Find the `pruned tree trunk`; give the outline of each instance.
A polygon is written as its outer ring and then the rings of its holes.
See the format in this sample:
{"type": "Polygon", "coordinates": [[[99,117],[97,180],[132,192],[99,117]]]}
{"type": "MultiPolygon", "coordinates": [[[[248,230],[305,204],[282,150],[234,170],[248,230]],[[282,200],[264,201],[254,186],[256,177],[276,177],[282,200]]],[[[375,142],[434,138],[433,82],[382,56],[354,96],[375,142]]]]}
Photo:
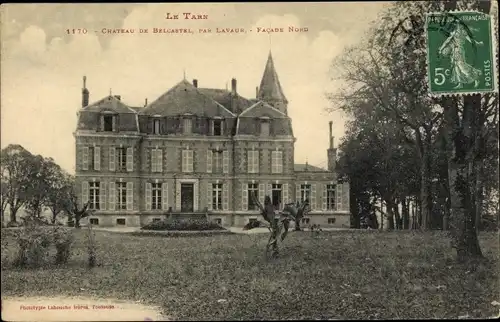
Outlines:
{"type": "Polygon", "coordinates": [[[431,217],[432,201],[431,188],[431,184],[430,153],[429,149],[430,145],[430,134],[426,134],[424,141],[424,145],[423,152],[421,170],[421,222],[420,227],[423,231],[431,228],[431,217]]]}
{"type": "Polygon", "coordinates": [[[406,230],[409,229],[410,214],[409,203],[406,197],[402,199],[402,228],[406,230]]]}
{"type": "Polygon", "coordinates": [[[393,206],[393,210],[395,221],[395,225],[398,230],[402,229],[402,220],[401,215],[399,209],[399,205],[398,203],[394,203],[393,206]]]}
{"type": "Polygon", "coordinates": [[[17,210],[18,212],[19,207],[15,207],[11,204],[9,208],[10,210],[10,222],[17,222],[16,220],[17,214],[17,210]]]}
{"type": "Polygon", "coordinates": [[[387,214],[388,225],[387,229],[390,230],[394,230],[395,226],[394,220],[394,216],[393,207],[391,206],[387,206],[387,210],[388,216],[387,214]]]}
{"type": "Polygon", "coordinates": [[[474,192],[475,194],[475,205],[476,209],[475,214],[475,224],[476,232],[478,235],[481,228],[482,224],[481,224],[483,208],[484,194],[483,171],[483,165],[476,161],[475,163],[476,179],[474,192]]]}
{"type": "Polygon", "coordinates": [[[476,224],[475,189],[475,172],[473,158],[474,158],[473,143],[474,136],[477,135],[475,118],[476,108],[476,102],[480,100],[480,95],[475,95],[464,98],[464,109],[462,123],[459,119],[457,104],[446,104],[445,109],[445,120],[448,132],[447,140],[452,144],[453,151],[449,156],[449,179],[451,207],[451,227],[454,246],[457,252],[457,257],[459,261],[482,256],[475,225],[476,224]]]}
{"type": "Polygon", "coordinates": [[[350,224],[351,228],[354,228],[359,229],[360,227],[360,216],[361,218],[360,208],[358,203],[358,199],[356,195],[355,190],[352,186],[349,192],[350,194],[350,200],[349,198],[350,204],[351,216],[351,220],[350,224]]]}

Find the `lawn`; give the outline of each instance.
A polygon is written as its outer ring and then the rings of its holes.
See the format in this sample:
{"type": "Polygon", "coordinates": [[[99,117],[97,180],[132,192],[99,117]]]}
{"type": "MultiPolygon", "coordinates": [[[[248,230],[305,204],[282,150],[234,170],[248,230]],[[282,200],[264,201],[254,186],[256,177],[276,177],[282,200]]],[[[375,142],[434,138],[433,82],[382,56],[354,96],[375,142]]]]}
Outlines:
{"type": "Polygon", "coordinates": [[[481,245],[487,260],[475,265],[460,265],[455,263],[448,239],[440,232],[422,234],[409,232],[347,231],[323,232],[317,237],[313,237],[307,232],[291,232],[283,245],[279,259],[267,262],[264,256],[267,234],[172,238],[159,236],[144,237],[100,231],[96,233],[100,266],[90,270],[84,267],[86,257],[84,239],[86,230],[76,231],[77,242],[74,255],[66,267],[21,270],[8,267],[2,270],[2,296],[75,296],[108,297],[126,300],[137,300],[162,307],[165,315],[184,320],[291,319],[374,319],[488,317],[498,315],[498,308],[490,304],[498,299],[498,235],[494,233],[481,233],[481,245]]]}

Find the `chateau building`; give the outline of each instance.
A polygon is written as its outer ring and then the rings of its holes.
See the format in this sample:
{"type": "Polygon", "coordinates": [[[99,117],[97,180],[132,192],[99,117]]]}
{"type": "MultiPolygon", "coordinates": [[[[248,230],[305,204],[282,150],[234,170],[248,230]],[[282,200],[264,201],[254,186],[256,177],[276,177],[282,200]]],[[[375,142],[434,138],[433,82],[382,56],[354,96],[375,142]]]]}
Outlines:
{"type": "Polygon", "coordinates": [[[135,107],[125,104],[119,95],[109,95],[89,105],[89,91],[83,77],[82,106],[79,110],[76,132],[76,188],[82,203],[89,201],[94,214],[89,220],[98,226],[142,226],[152,221],[162,219],[167,215],[188,217],[208,213],[209,217],[225,226],[240,226],[259,218],[259,213],[250,195],[255,194],[262,203],[268,194],[276,208],[282,209],[284,204],[310,198],[311,210],[304,222],[336,227],[349,226],[349,187],[347,183],[338,184],[335,172],[336,150],[333,146],[332,125],[331,121],[327,170],[305,164],[294,164],[294,147],[295,139],[287,109],[288,103],[278,78],[270,52],[260,85],[256,90],[256,98],[249,99],[238,95],[236,79],[232,79],[231,90],[225,90],[199,87],[197,79],[190,83],[184,79],[154,101],[141,107],[135,107]]]}

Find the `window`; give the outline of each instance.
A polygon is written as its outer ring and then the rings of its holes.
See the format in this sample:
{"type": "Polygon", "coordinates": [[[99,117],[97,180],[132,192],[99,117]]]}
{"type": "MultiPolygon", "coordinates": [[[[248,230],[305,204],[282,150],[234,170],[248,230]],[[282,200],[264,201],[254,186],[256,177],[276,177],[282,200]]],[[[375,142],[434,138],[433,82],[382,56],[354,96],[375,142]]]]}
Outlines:
{"type": "Polygon", "coordinates": [[[184,133],[187,134],[188,134],[192,132],[192,122],[191,118],[185,118],[183,121],[184,127],[183,125],[184,133]]]}
{"type": "Polygon", "coordinates": [[[90,218],[89,222],[90,222],[91,225],[99,225],[99,219],[97,218],[90,218]]]}
{"type": "Polygon", "coordinates": [[[162,184],[160,183],[152,183],[152,195],[151,206],[153,210],[158,210],[162,209],[162,184]]]}
{"type": "Polygon", "coordinates": [[[280,184],[272,184],[272,203],[275,209],[281,209],[282,201],[282,185],[280,184]]]}
{"type": "Polygon", "coordinates": [[[248,184],[248,210],[258,210],[258,206],[257,205],[254,201],[254,197],[253,199],[252,196],[253,194],[257,200],[258,198],[258,184],[250,183],[252,184],[248,184]]]}
{"type": "Polygon", "coordinates": [[[215,210],[222,210],[222,184],[213,184],[212,187],[212,209],[215,210]]]}
{"type": "Polygon", "coordinates": [[[336,218],[328,218],[328,224],[334,224],[336,222],[336,218]]]}
{"type": "Polygon", "coordinates": [[[272,151],[271,155],[272,159],[272,165],[271,169],[272,173],[282,173],[283,169],[282,151],[272,151]]]}
{"type": "Polygon", "coordinates": [[[334,184],[330,184],[328,185],[327,186],[327,210],[335,210],[335,204],[336,206],[335,199],[335,186],[334,184]]]}
{"type": "Polygon", "coordinates": [[[182,172],[193,172],[193,151],[191,150],[183,150],[182,153],[182,172]]]}
{"type": "Polygon", "coordinates": [[[221,136],[223,133],[223,121],[219,119],[215,119],[214,121],[213,119],[213,135],[216,136],[221,136]]]}
{"type": "Polygon", "coordinates": [[[113,127],[113,116],[111,115],[104,115],[103,118],[103,131],[111,132],[114,130],[113,127]]]}
{"type": "Polygon", "coordinates": [[[259,151],[257,150],[249,150],[248,153],[248,173],[258,173],[259,171],[259,151]]]}
{"type": "Polygon", "coordinates": [[[123,218],[119,218],[117,219],[116,220],[116,224],[119,225],[126,225],[126,220],[123,218]]]}
{"type": "Polygon", "coordinates": [[[95,152],[94,147],[89,147],[88,150],[88,168],[93,170],[95,167],[95,152]]]}
{"type": "Polygon", "coordinates": [[[121,148],[117,148],[116,151],[118,158],[117,170],[120,171],[126,171],[127,169],[127,149],[123,147],[119,147],[121,148]]]}
{"type": "Polygon", "coordinates": [[[153,122],[153,134],[160,134],[160,120],[158,119],[154,119],[153,122]]]}
{"type": "Polygon", "coordinates": [[[250,224],[256,223],[257,221],[258,220],[254,218],[250,218],[249,221],[250,224]]]}
{"type": "Polygon", "coordinates": [[[307,199],[310,203],[311,201],[311,185],[309,184],[302,184],[300,190],[301,202],[303,202],[307,199]]]}
{"type": "Polygon", "coordinates": [[[100,183],[98,182],[89,182],[89,208],[95,210],[99,210],[100,200],[99,201],[100,193],[100,183]]]}
{"type": "Polygon", "coordinates": [[[212,172],[215,173],[222,173],[223,157],[223,151],[214,151],[213,155],[213,159],[212,172]]]}
{"type": "Polygon", "coordinates": [[[161,149],[152,149],[151,152],[151,171],[154,172],[162,172],[163,154],[161,149]]]}
{"type": "Polygon", "coordinates": [[[124,182],[118,182],[116,183],[117,191],[117,199],[116,206],[118,210],[126,210],[127,198],[127,194],[126,183],[124,182]]]}
{"type": "Polygon", "coordinates": [[[261,121],[260,126],[260,132],[261,136],[269,136],[270,129],[270,125],[268,121],[261,121]]]}
{"type": "Polygon", "coordinates": [[[309,224],[310,220],[309,218],[302,218],[302,223],[305,224],[309,224]]]}
{"type": "Polygon", "coordinates": [[[157,222],[162,220],[159,218],[154,218],[153,217],[152,222],[157,222]]]}
{"type": "Polygon", "coordinates": [[[216,223],[219,225],[222,225],[222,219],[220,218],[215,218],[214,221],[216,223]]]}

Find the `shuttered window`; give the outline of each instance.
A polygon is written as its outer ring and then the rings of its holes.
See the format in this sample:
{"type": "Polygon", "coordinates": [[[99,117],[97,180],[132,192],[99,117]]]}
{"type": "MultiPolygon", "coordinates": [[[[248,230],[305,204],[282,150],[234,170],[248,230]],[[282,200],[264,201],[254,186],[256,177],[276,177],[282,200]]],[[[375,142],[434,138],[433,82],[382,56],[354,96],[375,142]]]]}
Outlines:
{"type": "Polygon", "coordinates": [[[127,210],[133,210],[133,182],[127,182],[126,187],[126,206],[127,210]]]}
{"type": "Polygon", "coordinates": [[[248,173],[258,173],[259,171],[259,151],[257,150],[249,150],[247,155],[248,173]]]}
{"type": "Polygon", "coordinates": [[[89,166],[89,147],[83,147],[82,150],[82,170],[88,170],[89,166]]]}
{"type": "Polygon", "coordinates": [[[182,172],[189,173],[193,172],[193,150],[183,150],[182,153],[182,172]]]}
{"type": "Polygon", "coordinates": [[[229,173],[229,151],[225,150],[222,154],[223,154],[223,173],[225,174],[229,173]]]}
{"type": "Polygon", "coordinates": [[[283,172],[283,168],[282,151],[272,151],[271,156],[271,160],[272,164],[271,165],[271,169],[272,173],[281,173],[283,172]]]}
{"type": "Polygon", "coordinates": [[[109,150],[109,171],[115,171],[115,159],[116,151],[115,147],[110,147],[109,150]]]}
{"type": "Polygon", "coordinates": [[[94,147],[93,150],[94,164],[93,169],[97,171],[100,171],[101,158],[100,147],[94,147]]]}

